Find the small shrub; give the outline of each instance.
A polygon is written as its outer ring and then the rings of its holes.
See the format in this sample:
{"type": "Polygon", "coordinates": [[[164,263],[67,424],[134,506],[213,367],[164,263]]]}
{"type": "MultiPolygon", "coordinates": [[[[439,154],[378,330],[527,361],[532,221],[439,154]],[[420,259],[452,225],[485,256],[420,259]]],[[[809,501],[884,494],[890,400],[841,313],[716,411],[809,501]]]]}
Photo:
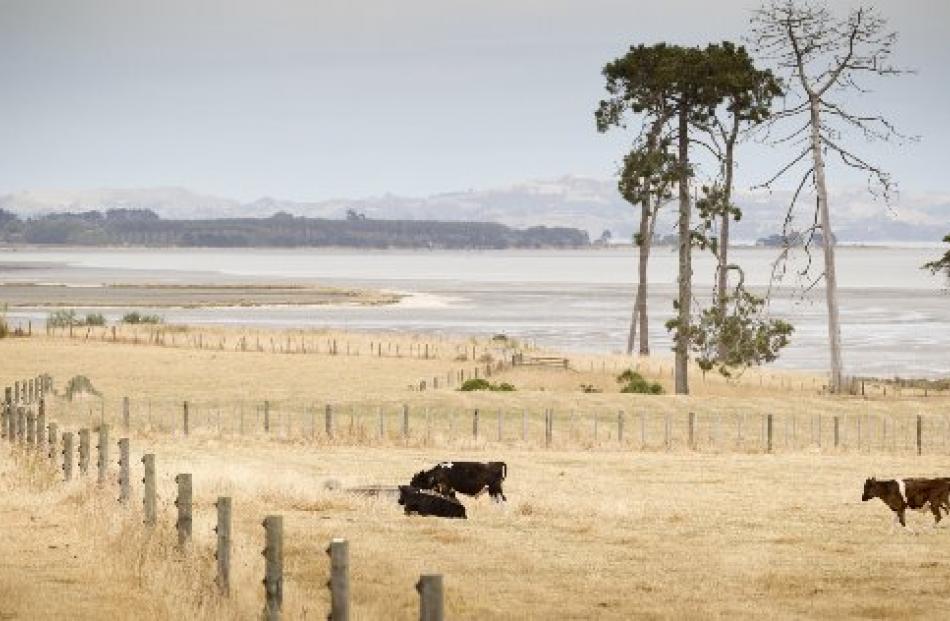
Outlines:
{"type": "Polygon", "coordinates": [[[106,322],[105,317],[100,313],[87,313],[83,321],[83,325],[88,326],[105,326],[106,322]]]}
{"type": "Polygon", "coordinates": [[[459,389],[461,391],[469,391],[490,390],[490,384],[487,380],[480,378],[466,380],[459,389]]]}
{"type": "Polygon", "coordinates": [[[69,380],[65,388],[65,395],[67,399],[71,401],[80,394],[86,393],[101,397],[101,393],[94,387],[89,379],[83,375],[77,375],[69,380]]]}
{"type": "Polygon", "coordinates": [[[459,389],[461,391],[480,391],[482,390],[508,392],[517,390],[511,383],[503,382],[497,384],[493,384],[482,378],[477,378],[475,379],[466,380],[459,389]]]}
{"type": "Polygon", "coordinates": [[[597,388],[592,384],[581,384],[580,387],[583,393],[601,393],[602,391],[601,389],[597,388]]]}
{"type": "Polygon", "coordinates": [[[629,368],[617,376],[617,383],[625,384],[621,389],[620,393],[629,393],[658,395],[664,392],[662,386],[658,383],[654,382],[650,382],[644,378],[638,373],[629,368]]]}
{"type": "Polygon", "coordinates": [[[163,322],[162,316],[157,315],[152,315],[141,313],[134,311],[133,312],[127,313],[122,317],[122,323],[131,324],[159,324],[163,322]]]}
{"type": "Polygon", "coordinates": [[[46,322],[49,327],[58,328],[62,328],[80,325],[80,321],[74,309],[59,309],[49,314],[46,322]]]}
{"type": "Polygon", "coordinates": [[[7,305],[3,304],[0,308],[0,338],[5,338],[10,335],[10,331],[9,326],[6,319],[7,305]]]}

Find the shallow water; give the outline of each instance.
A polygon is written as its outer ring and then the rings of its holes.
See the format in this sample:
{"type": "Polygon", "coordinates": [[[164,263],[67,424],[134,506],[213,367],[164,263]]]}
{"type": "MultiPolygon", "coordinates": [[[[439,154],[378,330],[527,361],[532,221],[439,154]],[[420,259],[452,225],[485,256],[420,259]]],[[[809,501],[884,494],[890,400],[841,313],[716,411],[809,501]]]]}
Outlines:
{"type": "MultiPolygon", "coordinates": [[[[411,294],[402,304],[388,307],[323,307],[160,309],[168,322],[329,327],[376,330],[404,330],[481,335],[501,332],[551,346],[590,351],[619,351],[625,346],[637,263],[633,249],[557,251],[441,251],[94,249],[57,250],[5,249],[0,250],[0,277],[3,281],[63,283],[74,285],[121,282],[180,283],[314,282],[401,291],[411,294]]],[[[950,297],[943,288],[944,282],[918,267],[939,254],[936,248],[844,247],[837,249],[843,339],[847,372],[865,375],[950,376],[950,297]]],[[[806,259],[799,255],[779,287],[773,289],[771,312],[794,324],[793,344],[784,352],[778,366],[822,370],[827,363],[824,291],[819,287],[803,293],[816,274],[804,279],[794,276],[806,259]]],[[[663,324],[672,314],[676,261],[674,249],[658,247],[651,262],[651,333],[654,351],[667,352],[671,346],[663,324]]],[[[777,250],[758,248],[736,248],[731,258],[745,268],[747,284],[762,288],[768,285],[777,250]]],[[[714,271],[710,256],[694,260],[695,286],[699,296],[708,296],[714,271]]],[[[46,309],[18,309],[9,313],[11,320],[43,320],[46,309]]],[[[117,318],[125,309],[105,310],[108,319],[117,318]]]]}

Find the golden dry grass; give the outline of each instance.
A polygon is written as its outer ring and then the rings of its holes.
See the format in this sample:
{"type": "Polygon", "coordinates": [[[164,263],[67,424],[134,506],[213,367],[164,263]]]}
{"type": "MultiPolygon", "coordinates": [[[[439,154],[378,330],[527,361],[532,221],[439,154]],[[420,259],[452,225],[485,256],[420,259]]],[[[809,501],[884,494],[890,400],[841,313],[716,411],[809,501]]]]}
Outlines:
{"type": "MultiPolygon", "coordinates": [[[[436,571],[445,574],[448,618],[888,618],[939,617],[950,612],[950,560],[943,558],[949,533],[924,529],[930,517],[911,516],[921,535],[889,534],[890,512],[879,502],[859,502],[865,476],[948,475],[945,428],[928,426],[927,455],[913,456],[910,443],[822,455],[803,430],[801,442],[774,455],[761,454],[757,425],[763,411],[779,416],[776,443],[794,415],[805,430],[812,413],[823,412],[826,438],[831,414],[864,421],[870,438],[884,418],[905,431],[918,411],[937,422],[948,407],[945,398],[853,399],[754,388],[687,397],[620,395],[613,384],[610,356],[584,371],[515,368],[501,375],[521,388],[518,392],[485,394],[407,390],[415,378],[453,370],[456,361],[216,351],[38,338],[0,342],[0,375],[5,383],[48,370],[60,384],[73,374],[86,374],[106,396],[107,418],[115,425],[122,394],[133,398],[132,462],[135,499],[141,494],[139,458],[145,451],[157,454],[162,516],[154,534],[141,526],[140,503],[124,510],[116,504],[114,485],[101,491],[84,479],[62,484],[48,462],[0,445],[0,525],[0,603],[0,617],[45,618],[57,613],[72,618],[256,618],[262,605],[262,517],[284,514],[286,567],[285,612],[289,619],[323,617],[328,607],[326,545],[333,536],[349,538],[354,619],[413,618],[418,614],[414,584],[421,572],[436,571]],[[446,458],[500,459],[509,463],[508,506],[501,510],[484,498],[468,501],[469,521],[406,517],[392,499],[365,499],[324,485],[332,480],[348,486],[404,483],[415,470],[446,458]],[[266,439],[261,433],[234,434],[234,403],[252,403],[272,398],[276,412],[331,402],[339,408],[338,424],[348,429],[347,407],[357,407],[355,422],[367,436],[309,439],[304,417],[266,439]],[[220,601],[212,588],[214,499],[220,494],[234,497],[233,597],[220,601]],[[184,556],[173,547],[174,474],[191,471],[195,486],[195,544],[184,556]],[[196,402],[196,432],[188,439],[142,423],[144,402],[175,417],[184,398],[196,402]],[[705,444],[716,420],[733,432],[737,412],[746,413],[747,445],[705,444]],[[701,453],[684,451],[682,425],[687,411],[699,413],[701,453]],[[540,449],[541,410],[557,409],[555,448],[540,449]],[[405,443],[394,430],[404,401],[412,406],[414,438],[405,443]],[[650,451],[638,451],[637,415],[649,413],[650,451]],[[668,453],[658,442],[667,413],[680,434],[668,453]],[[389,437],[373,439],[375,406],[387,407],[389,437]],[[617,410],[627,411],[627,443],[619,451],[613,426],[617,410]],[[472,441],[470,411],[483,411],[484,439],[472,441]],[[583,394],[574,383],[602,382],[611,392],[583,394]],[[492,438],[498,409],[506,413],[503,443],[492,438]],[[434,431],[428,441],[418,435],[428,406],[434,431]],[[520,441],[520,410],[529,412],[529,442],[520,441]],[[222,434],[216,429],[212,403],[231,426],[222,434]],[[599,442],[592,442],[592,414],[600,414],[599,442]]],[[[86,407],[53,399],[49,415],[68,428],[91,424],[86,407]]]]}

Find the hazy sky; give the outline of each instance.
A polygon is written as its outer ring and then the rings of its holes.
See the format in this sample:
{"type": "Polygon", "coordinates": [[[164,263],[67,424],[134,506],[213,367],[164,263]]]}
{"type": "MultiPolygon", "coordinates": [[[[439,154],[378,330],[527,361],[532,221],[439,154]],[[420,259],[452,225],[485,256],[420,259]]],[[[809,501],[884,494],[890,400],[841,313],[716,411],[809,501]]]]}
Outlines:
{"type": "MultiPolygon", "coordinates": [[[[591,114],[603,94],[602,65],[634,43],[662,40],[691,44],[743,36],[754,1],[667,0],[659,3],[630,0],[394,0],[249,2],[245,0],[0,0],[0,193],[33,188],[80,188],[173,185],[248,200],[264,195],[305,200],[393,193],[419,195],[570,174],[610,177],[629,137],[597,135],[591,114]]],[[[919,74],[882,83],[875,94],[864,98],[923,141],[900,149],[872,149],[895,173],[905,191],[950,191],[946,147],[950,142],[950,3],[946,0],[875,0],[901,34],[896,61],[918,68],[919,74]]],[[[759,181],[780,160],[760,149],[751,149],[742,163],[741,182],[759,181]]]]}

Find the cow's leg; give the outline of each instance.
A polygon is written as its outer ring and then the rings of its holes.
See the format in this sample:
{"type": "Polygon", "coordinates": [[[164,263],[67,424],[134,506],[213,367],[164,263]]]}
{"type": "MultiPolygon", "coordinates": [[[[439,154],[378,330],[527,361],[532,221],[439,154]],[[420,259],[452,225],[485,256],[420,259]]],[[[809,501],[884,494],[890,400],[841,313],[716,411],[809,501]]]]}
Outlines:
{"type": "Polygon", "coordinates": [[[942,518],[942,515],[940,510],[940,506],[939,502],[930,502],[930,509],[934,516],[935,520],[933,528],[937,528],[938,525],[942,518]]]}
{"type": "Polygon", "coordinates": [[[502,486],[500,481],[496,481],[489,484],[488,490],[491,496],[496,502],[508,501],[503,492],[502,486]]]}

